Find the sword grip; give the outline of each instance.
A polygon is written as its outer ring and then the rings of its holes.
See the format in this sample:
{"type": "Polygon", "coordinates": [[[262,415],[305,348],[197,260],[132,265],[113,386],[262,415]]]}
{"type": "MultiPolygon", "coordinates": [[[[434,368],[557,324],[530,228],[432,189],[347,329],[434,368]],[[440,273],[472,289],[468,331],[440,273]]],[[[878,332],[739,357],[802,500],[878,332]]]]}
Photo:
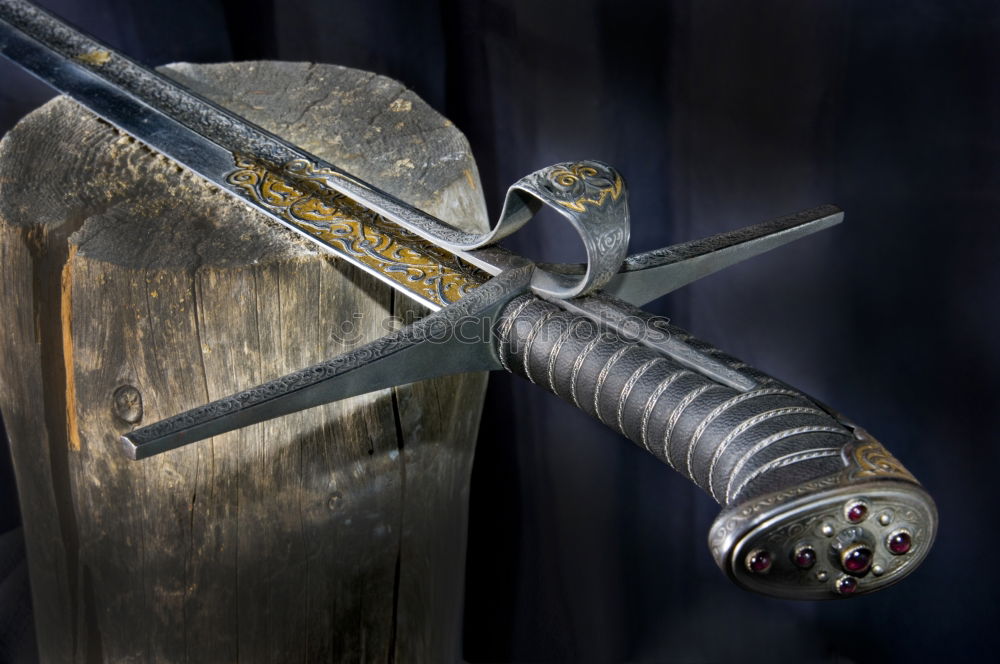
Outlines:
{"type": "MultiPolygon", "coordinates": [[[[509,304],[499,330],[501,359],[509,370],[533,381],[604,422],[697,484],[724,506],[842,469],[840,450],[855,438],[850,430],[803,394],[755,371],[752,378],[757,387],[746,391],[737,390],[636,341],[629,340],[536,298],[524,297],[509,304]]],[[[643,326],[655,332],[677,334],[666,320],[650,316],[643,326]]],[[[700,343],[700,355],[721,356],[700,343]]]]}
{"type": "Polygon", "coordinates": [[[508,370],[531,380],[594,416],[693,481],[726,508],[713,527],[709,542],[718,563],[740,584],[768,594],[790,597],[826,598],[876,589],[903,575],[929,548],[937,522],[933,504],[912,476],[874,440],[799,391],[695,339],[661,318],[637,312],[647,334],[672,336],[672,344],[646,343],[641,334],[628,337],[530,295],[509,302],[499,317],[496,329],[500,359],[508,370]],[[890,537],[908,540],[906,556],[891,550],[890,537]],[[719,364],[742,381],[718,380],[719,364]],[[681,344],[684,352],[664,352],[681,344]],[[849,548],[856,560],[842,557],[849,548]],[[696,359],[704,358],[704,372],[696,359]]]}

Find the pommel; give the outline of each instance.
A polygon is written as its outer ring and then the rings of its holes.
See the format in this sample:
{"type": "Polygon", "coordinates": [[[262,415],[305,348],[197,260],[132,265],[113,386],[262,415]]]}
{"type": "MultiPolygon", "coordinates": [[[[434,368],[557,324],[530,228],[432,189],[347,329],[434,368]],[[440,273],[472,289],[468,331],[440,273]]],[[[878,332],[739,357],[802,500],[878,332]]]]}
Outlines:
{"type": "Polygon", "coordinates": [[[740,586],[763,594],[792,599],[833,599],[877,591],[902,579],[920,564],[931,548],[937,530],[937,512],[933,501],[909,472],[878,442],[861,429],[854,429],[857,439],[842,450],[845,470],[780,491],[758,496],[723,511],[710,528],[709,545],[717,564],[740,586]]]}

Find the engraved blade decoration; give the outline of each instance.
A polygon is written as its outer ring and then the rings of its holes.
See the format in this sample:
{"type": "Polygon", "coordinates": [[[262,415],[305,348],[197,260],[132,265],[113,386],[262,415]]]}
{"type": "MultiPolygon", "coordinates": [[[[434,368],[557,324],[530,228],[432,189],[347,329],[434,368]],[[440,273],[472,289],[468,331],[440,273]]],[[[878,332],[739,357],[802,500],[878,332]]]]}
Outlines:
{"type": "Polygon", "coordinates": [[[592,160],[554,164],[512,184],[494,229],[479,235],[462,232],[292,145],[85,36],[24,0],[0,0],[0,52],[120,129],[299,234],[431,309],[432,314],[399,331],[322,363],[124,434],[125,453],[138,459],[316,405],[406,383],[466,371],[504,369],[528,378],[602,421],[696,483],[724,507],[709,532],[709,547],[719,567],[741,587],[784,598],[827,599],[877,591],[903,578],[925,558],[936,534],[937,516],[933,500],[894,457],[863,430],[819,402],[636,307],[706,275],[841,221],[842,213],[835,206],[823,206],[731,232],[626,258],[629,230],[627,195],[624,178],[611,166],[592,160]],[[588,259],[583,265],[536,265],[493,244],[525,225],[543,205],[557,211],[582,239],[588,259]],[[482,334],[466,336],[470,320],[482,334]]]}
{"type": "Polygon", "coordinates": [[[543,203],[563,215],[580,235],[588,256],[588,269],[583,277],[536,270],[532,286],[538,293],[555,297],[575,297],[600,287],[616,273],[625,257],[628,241],[627,208],[622,177],[611,167],[598,161],[556,164],[525,177],[511,186],[497,225],[486,234],[471,234],[456,229],[237,116],[70,27],[24,0],[1,0],[0,5],[0,52],[99,116],[284,225],[435,311],[460,299],[466,292],[513,265],[505,251],[483,249],[521,228],[543,203]],[[601,215],[585,214],[588,208],[602,208],[601,215]]]}

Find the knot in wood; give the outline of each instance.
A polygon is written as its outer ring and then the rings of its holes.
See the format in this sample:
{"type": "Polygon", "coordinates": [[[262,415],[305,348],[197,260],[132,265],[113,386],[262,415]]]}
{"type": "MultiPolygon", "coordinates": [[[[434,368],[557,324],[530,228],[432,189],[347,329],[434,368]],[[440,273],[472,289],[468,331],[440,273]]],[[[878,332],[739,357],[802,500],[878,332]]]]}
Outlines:
{"type": "Polygon", "coordinates": [[[113,395],[113,413],[120,419],[127,423],[132,424],[138,423],[142,418],[143,411],[142,398],[140,392],[134,387],[130,385],[124,385],[117,388],[113,395]]]}

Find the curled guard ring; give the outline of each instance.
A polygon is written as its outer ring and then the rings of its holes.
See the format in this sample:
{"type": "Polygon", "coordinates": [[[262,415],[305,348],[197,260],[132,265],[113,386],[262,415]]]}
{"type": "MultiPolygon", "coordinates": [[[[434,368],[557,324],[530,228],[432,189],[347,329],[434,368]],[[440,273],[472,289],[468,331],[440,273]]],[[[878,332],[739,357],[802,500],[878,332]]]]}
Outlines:
{"type": "Polygon", "coordinates": [[[629,218],[625,182],[616,169],[602,162],[589,160],[556,164],[535,172],[515,182],[509,189],[496,231],[508,223],[513,223],[517,229],[534,215],[542,203],[551,207],[568,220],[583,240],[587,257],[586,271],[582,276],[563,274],[537,268],[531,282],[532,289],[538,294],[560,299],[566,299],[586,294],[606,284],[619,270],[626,256],[629,237],[629,218]]]}

